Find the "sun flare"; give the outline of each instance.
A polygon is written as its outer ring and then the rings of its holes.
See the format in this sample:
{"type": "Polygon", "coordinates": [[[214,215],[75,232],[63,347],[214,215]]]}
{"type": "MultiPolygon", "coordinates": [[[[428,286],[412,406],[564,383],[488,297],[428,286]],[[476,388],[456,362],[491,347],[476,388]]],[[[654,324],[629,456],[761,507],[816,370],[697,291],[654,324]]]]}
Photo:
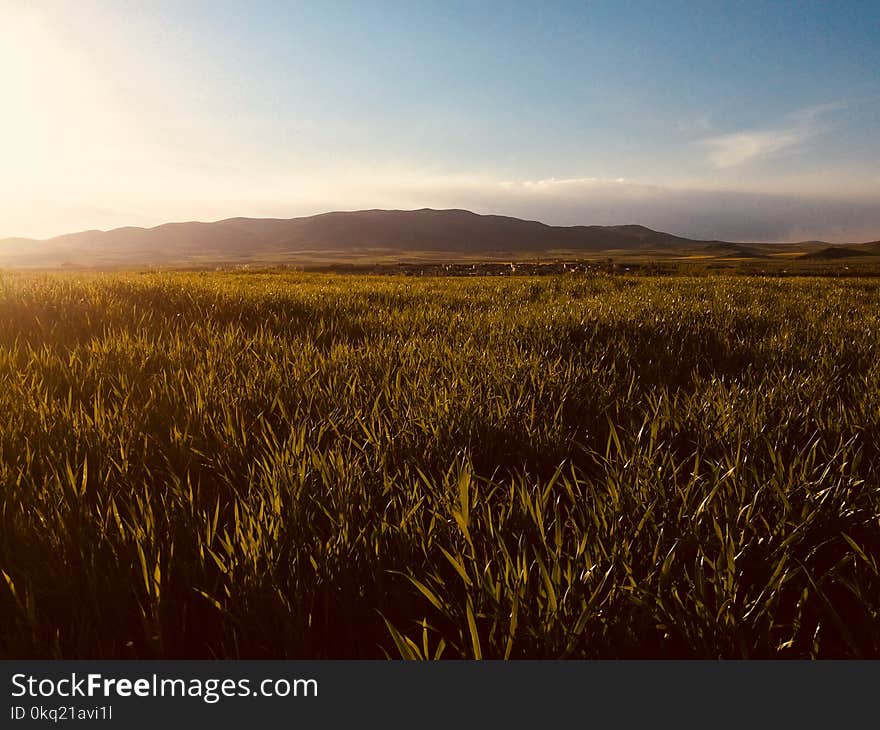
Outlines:
{"type": "Polygon", "coordinates": [[[0,86],[3,98],[3,112],[0,116],[0,158],[3,162],[0,177],[0,213],[6,213],[2,206],[32,205],[41,201],[65,201],[69,204],[96,198],[106,187],[108,178],[122,163],[132,161],[133,126],[115,102],[108,81],[97,72],[68,40],[56,37],[37,13],[0,11],[0,86]]]}

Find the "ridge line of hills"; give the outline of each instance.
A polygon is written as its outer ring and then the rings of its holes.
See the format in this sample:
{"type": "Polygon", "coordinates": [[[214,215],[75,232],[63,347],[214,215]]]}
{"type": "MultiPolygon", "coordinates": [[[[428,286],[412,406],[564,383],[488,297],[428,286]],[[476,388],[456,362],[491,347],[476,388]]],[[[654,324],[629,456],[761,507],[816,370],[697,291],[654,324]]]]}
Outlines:
{"type": "Polygon", "coordinates": [[[835,244],[813,241],[791,244],[749,243],[688,239],[634,224],[610,226],[558,226],[499,215],[482,215],[464,210],[368,210],[326,213],[289,219],[236,217],[213,222],[171,222],[150,228],[124,227],[106,231],[90,230],[45,239],[9,238],[0,240],[0,267],[82,267],[132,265],[167,265],[200,263],[291,262],[300,259],[338,259],[347,256],[432,254],[485,255],[563,252],[589,254],[604,252],[639,253],[687,253],[722,258],[760,258],[773,252],[792,251],[803,258],[834,259],[880,255],[880,242],[835,244]]]}

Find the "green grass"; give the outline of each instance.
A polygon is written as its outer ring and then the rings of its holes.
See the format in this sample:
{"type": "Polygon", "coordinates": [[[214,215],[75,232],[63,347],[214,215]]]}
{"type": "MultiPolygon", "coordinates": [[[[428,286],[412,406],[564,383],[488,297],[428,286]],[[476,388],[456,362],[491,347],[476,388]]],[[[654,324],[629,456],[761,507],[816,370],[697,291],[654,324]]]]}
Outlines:
{"type": "Polygon", "coordinates": [[[880,281],[854,279],[652,278],[577,277],[432,279],[291,274],[195,274],[0,275],[0,655],[19,657],[877,657],[880,653],[880,281]]]}

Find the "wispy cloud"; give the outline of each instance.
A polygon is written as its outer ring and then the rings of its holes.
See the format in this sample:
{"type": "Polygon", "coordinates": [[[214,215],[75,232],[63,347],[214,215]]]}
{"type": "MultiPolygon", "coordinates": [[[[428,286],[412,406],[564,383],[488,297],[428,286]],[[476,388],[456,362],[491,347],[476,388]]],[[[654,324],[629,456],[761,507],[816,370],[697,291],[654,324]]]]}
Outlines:
{"type": "Polygon", "coordinates": [[[708,160],[715,168],[728,168],[737,166],[768,155],[803,143],[813,135],[812,130],[800,128],[746,131],[705,139],[703,143],[708,149],[708,160]]]}
{"type": "Polygon", "coordinates": [[[586,187],[628,183],[627,178],[578,177],[580,178],[549,178],[537,180],[513,181],[505,181],[500,184],[503,189],[522,190],[533,192],[558,192],[568,189],[581,189],[586,187]]]}
{"type": "Polygon", "coordinates": [[[784,124],[769,128],[747,130],[702,139],[700,143],[707,151],[708,162],[716,168],[732,168],[782,151],[802,145],[824,130],[819,120],[828,113],[843,108],[845,104],[838,102],[799,110],[788,115],[784,124]]]}

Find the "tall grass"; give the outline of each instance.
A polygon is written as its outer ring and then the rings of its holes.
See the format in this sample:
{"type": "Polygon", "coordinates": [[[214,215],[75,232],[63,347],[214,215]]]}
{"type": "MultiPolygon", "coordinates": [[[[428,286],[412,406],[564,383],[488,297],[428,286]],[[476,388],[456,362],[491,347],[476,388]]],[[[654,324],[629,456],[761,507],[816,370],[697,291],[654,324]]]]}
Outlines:
{"type": "Polygon", "coordinates": [[[880,285],[866,280],[676,278],[413,279],[284,274],[5,275],[0,281],[0,655],[23,657],[855,657],[880,655],[880,347],[880,285]]]}

